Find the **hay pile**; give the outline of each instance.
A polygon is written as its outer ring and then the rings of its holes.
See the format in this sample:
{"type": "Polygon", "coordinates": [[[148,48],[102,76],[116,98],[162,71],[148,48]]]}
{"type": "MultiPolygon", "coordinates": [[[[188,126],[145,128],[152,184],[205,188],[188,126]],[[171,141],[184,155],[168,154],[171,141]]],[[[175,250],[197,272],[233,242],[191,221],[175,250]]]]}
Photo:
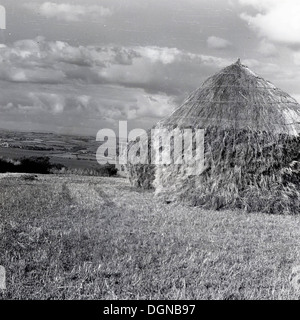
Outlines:
{"type": "MultiPolygon", "coordinates": [[[[129,165],[129,177],[133,185],[145,188],[155,188],[157,196],[167,201],[177,201],[184,202],[190,205],[216,209],[229,208],[241,208],[247,211],[260,211],[268,213],[295,214],[300,212],[300,106],[293,98],[267,81],[258,76],[245,66],[238,62],[224,69],[204,82],[201,88],[193,92],[179,108],[169,117],[159,122],[156,127],[171,130],[175,127],[181,130],[186,128],[205,129],[205,169],[201,175],[191,175],[187,164],[177,165],[129,165]]],[[[150,133],[147,144],[151,145],[150,133]]]]}
{"type": "Polygon", "coordinates": [[[190,205],[216,209],[229,208],[239,208],[249,211],[259,211],[270,213],[290,214],[300,212],[300,137],[292,137],[282,134],[275,136],[262,132],[253,132],[245,130],[236,131],[232,130],[223,130],[211,127],[205,130],[205,171],[198,176],[184,174],[185,166],[161,166],[157,168],[154,183],[158,195],[166,201],[177,201],[184,202],[190,205]]]}
{"type": "Polygon", "coordinates": [[[132,186],[137,188],[148,189],[153,189],[154,187],[153,185],[155,177],[156,167],[155,165],[151,164],[151,130],[148,130],[146,136],[142,136],[138,138],[134,141],[129,142],[127,149],[128,153],[132,145],[141,141],[142,148],[146,148],[149,161],[149,164],[134,164],[134,159],[128,154],[128,162],[126,166],[127,171],[127,175],[132,186]]]}

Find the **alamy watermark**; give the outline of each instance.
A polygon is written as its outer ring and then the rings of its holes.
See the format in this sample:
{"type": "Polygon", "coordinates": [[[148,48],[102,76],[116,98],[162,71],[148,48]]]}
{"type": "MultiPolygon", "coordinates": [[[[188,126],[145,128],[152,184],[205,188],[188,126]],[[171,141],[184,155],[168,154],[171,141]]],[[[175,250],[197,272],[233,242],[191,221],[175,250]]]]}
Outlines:
{"type": "Polygon", "coordinates": [[[96,140],[102,143],[97,152],[96,157],[99,164],[107,164],[123,165],[130,164],[134,165],[141,164],[168,165],[184,165],[186,170],[189,170],[191,175],[197,175],[202,173],[204,166],[204,129],[176,128],[172,129],[160,128],[154,128],[147,133],[144,129],[133,129],[128,134],[127,125],[127,121],[120,121],[119,123],[118,144],[117,135],[112,129],[103,129],[97,132],[96,140]]]}

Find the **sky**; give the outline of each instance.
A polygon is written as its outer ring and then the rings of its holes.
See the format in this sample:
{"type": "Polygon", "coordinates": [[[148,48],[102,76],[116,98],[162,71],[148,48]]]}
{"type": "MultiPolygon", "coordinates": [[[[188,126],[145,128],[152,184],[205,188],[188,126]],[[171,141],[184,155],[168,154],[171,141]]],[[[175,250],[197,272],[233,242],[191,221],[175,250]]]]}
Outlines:
{"type": "Polygon", "coordinates": [[[0,0],[0,4],[6,9],[6,15],[0,10],[0,47],[0,128],[19,131],[32,131],[95,136],[98,130],[106,128],[117,130],[119,121],[128,120],[129,129],[138,128],[147,129],[178,107],[189,93],[201,86],[205,79],[241,58],[241,62],[300,101],[300,0],[103,0],[34,0],[30,1],[0,0]]]}

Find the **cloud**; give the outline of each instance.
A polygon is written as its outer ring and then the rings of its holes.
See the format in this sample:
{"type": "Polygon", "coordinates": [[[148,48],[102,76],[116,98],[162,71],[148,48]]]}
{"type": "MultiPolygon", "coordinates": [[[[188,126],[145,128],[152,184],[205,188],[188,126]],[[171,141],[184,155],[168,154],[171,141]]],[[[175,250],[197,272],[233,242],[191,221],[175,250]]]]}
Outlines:
{"type": "Polygon", "coordinates": [[[137,96],[137,100],[136,107],[130,107],[127,113],[127,118],[132,119],[147,118],[147,117],[159,119],[164,117],[171,113],[174,108],[174,103],[171,97],[164,94],[149,95],[147,94],[142,94],[137,96]]]}
{"type": "Polygon", "coordinates": [[[299,104],[300,102],[300,94],[296,94],[292,95],[297,101],[299,104]]]}
{"type": "Polygon", "coordinates": [[[207,40],[207,44],[209,48],[220,50],[221,49],[225,49],[231,46],[231,42],[225,39],[213,36],[209,36],[207,40]]]}
{"type": "Polygon", "coordinates": [[[175,107],[173,98],[165,94],[147,94],[141,89],[122,89],[115,87],[103,86],[100,92],[95,91],[89,95],[85,95],[80,92],[76,95],[72,94],[68,88],[64,88],[64,92],[51,93],[34,91],[27,92],[19,92],[17,100],[10,96],[0,96],[0,110],[4,118],[6,114],[14,115],[16,119],[24,117],[24,114],[46,118],[47,116],[56,117],[62,117],[69,120],[72,119],[76,121],[87,119],[97,119],[102,123],[106,121],[116,123],[120,120],[125,120],[138,121],[142,119],[149,122],[149,126],[171,112],[175,107]]]}
{"type": "Polygon", "coordinates": [[[6,10],[4,6],[0,5],[0,29],[4,30],[5,28],[6,30],[6,10]]]}
{"type": "Polygon", "coordinates": [[[33,102],[32,106],[41,110],[48,111],[52,112],[50,113],[58,114],[63,112],[66,104],[65,99],[65,97],[61,95],[53,93],[44,93],[30,92],[28,96],[33,102]]]}
{"type": "Polygon", "coordinates": [[[130,88],[142,88],[148,93],[165,93],[171,96],[181,96],[181,98],[189,92],[197,88],[215,69],[215,71],[230,64],[232,61],[222,58],[181,51],[175,48],[152,47],[148,46],[146,47],[132,47],[131,50],[138,53],[138,57],[134,58],[130,65],[121,65],[114,63],[107,64],[106,68],[99,69],[98,76],[102,83],[118,84],[118,85],[130,88]]]}
{"type": "Polygon", "coordinates": [[[278,3],[283,0],[239,0],[240,4],[243,5],[247,6],[251,6],[260,11],[268,9],[271,6],[278,3]]]}
{"type": "Polygon", "coordinates": [[[293,59],[295,64],[299,66],[300,66],[300,51],[296,52],[294,52],[293,55],[293,59]]]}
{"type": "Polygon", "coordinates": [[[264,39],[262,39],[259,44],[258,50],[263,56],[268,57],[273,57],[277,56],[278,52],[278,50],[274,44],[269,42],[264,39]]]}
{"type": "Polygon", "coordinates": [[[34,70],[17,68],[13,67],[8,67],[4,66],[0,72],[0,79],[9,81],[14,82],[29,82],[34,83],[43,84],[62,83],[65,79],[65,75],[62,71],[56,70],[52,70],[50,74],[49,71],[42,68],[37,68],[34,70]]]}
{"type": "Polygon", "coordinates": [[[54,18],[61,21],[74,22],[85,20],[95,20],[112,15],[112,11],[108,8],[98,5],[79,5],[64,3],[59,4],[52,2],[45,2],[39,5],[32,3],[27,4],[24,6],[30,9],[34,9],[37,13],[47,18],[54,18]]]}
{"type": "Polygon", "coordinates": [[[300,44],[300,18],[299,20],[300,12],[300,4],[299,0],[287,0],[283,1],[279,0],[238,0],[244,6],[250,6],[259,11],[255,14],[251,15],[245,12],[243,12],[240,16],[243,20],[247,21],[250,27],[259,33],[259,35],[268,39],[271,41],[291,45],[300,44]]]}
{"type": "Polygon", "coordinates": [[[231,63],[228,59],[212,56],[192,53],[175,48],[152,46],[73,46],[63,41],[48,41],[44,38],[39,37],[35,39],[21,40],[1,48],[0,53],[0,95],[1,123],[22,122],[26,121],[43,124],[45,128],[51,126],[79,126],[83,124],[92,128],[104,127],[115,124],[120,120],[128,119],[137,126],[144,128],[150,127],[160,119],[170,113],[185,97],[189,92],[197,88],[208,76],[231,63]]]}
{"type": "Polygon", "coordinates": [[[191,53],[174,48],[151,46],[118,47],[114,46],[72,46],[65,42],[59,41],[47,41],[41,37],[31,40],[21,40],[1,49],[0,54],[0,79],[12,82],[56,84],[62,83],[79,82],[87,84],[107,84],[131,87],[141,88],[150,93],[157,93],[162,92],[173,95],[181,91],[193,90],[204,78],[205,74],[209,75],[209,70],[216,70],[230,64],[230,60],[218,57],[191,53]],[[178,73],[183,75],[178,77],[178,73]]]}
{"type": "Polygon", "coordinates": [[[161,63],[165,64],[169,64],[174,63],[176,59],[182,55],[182,52],[176,48],[157,47],[153,46],[149,46],[145,47],[136,47],[135,49],[140,55],[141,56],[148,59],[153,63],[161,62],[161,63]]]}

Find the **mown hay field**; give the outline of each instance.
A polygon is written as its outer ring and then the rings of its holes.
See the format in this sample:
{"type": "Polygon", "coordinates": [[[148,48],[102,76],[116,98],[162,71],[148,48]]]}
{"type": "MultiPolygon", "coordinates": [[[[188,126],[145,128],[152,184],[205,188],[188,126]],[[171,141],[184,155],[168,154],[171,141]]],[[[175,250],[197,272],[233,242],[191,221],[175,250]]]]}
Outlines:
{"type": "Polygon", "coordinates": [[[300,291],[291,281],[292,268],[300,265],[300,216],[269,215],[260,213],[244,213],[240,211],[213,211],[161,203],[155,199],[152,192],[142,192],[132,188],[125,179],[119,178],[49,175],[37,175],[36,179],[20,174],[1,174],[0,179],[0,264],[6,268],[7,276],[6,290],[0,290],[0,298],[5,299],[300,299],[300,291]]]}

